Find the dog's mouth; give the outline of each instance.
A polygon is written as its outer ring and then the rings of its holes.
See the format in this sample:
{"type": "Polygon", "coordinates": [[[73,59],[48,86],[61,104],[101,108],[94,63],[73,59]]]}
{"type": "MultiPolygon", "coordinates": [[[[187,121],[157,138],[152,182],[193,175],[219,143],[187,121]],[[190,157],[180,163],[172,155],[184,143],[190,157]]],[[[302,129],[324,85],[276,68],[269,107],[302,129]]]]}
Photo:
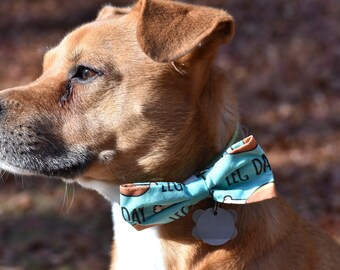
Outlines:
{"type": "Polygon", "coordinates": [[[93,160],[93,156],[88,151],[80,150],[75,150],[66,152],[62,155],[49,155],[43,152],[38,155],[31,155],[28,153],[22,156],[17,153],[8,153],[7,155],[3,155],[3,151],[1,148],[0,153],[0,168],[15,174],[26,175],[40,175],[45,176],[72,179],[80,175],[89,167],[93,160]]]}
{"type": "Polygon", "coordinates": [[[5,127],[0,136],[0,168],[15,174],[28,175],[42,175],[42,176],[67,178],[72,179],[82,174],[93,162],[95,155],[85,147],[80,145],[69,146],[60,138],[51,132],[41,132],[37,133],[33,127],[29,128],[22,125],[18,128],[7,131],[5,127]]]}
{"type": "Polygon", "coordinates": [[[69,179],[73,179],[79,176],[89,167],[93,160],[92,155],[77,151],[76,151],[65,153],[65,156],[28,156],[22,157],[18,156],[14,153],[4,158],[1,152],[0,155],[0,168],[4,170],[15,174],[24,175],[37,175],[51,177],[65,178],[69,179]]]}

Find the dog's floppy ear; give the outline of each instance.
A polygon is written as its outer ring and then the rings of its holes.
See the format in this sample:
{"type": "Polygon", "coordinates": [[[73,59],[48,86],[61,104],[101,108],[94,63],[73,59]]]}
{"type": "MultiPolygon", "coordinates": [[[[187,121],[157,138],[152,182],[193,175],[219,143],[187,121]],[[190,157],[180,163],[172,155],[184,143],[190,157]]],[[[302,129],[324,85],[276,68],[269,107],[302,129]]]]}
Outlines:
{"type": "Polygon", "coordinates": [[[122,16],[128,14],[131,10],[131,8],[129,7],[116,7],[109,5],[105,5],[98,13],[96,20],[112,19],[113,18],[122,16]]]}
{"type": "Polygon", "coordinates": [[[159,62],[173,62],[191,52],[197,47],[203,46],[207,43],[212,42],[220,44],[231,40],[234,33],[234,25],[233,18],[225,11],[207,7],[197,6],[170,1],[160,0],[140,0],[135,7],[140,9],[137,27],[137,39],[144,52],[152,59],[159,62]]]}

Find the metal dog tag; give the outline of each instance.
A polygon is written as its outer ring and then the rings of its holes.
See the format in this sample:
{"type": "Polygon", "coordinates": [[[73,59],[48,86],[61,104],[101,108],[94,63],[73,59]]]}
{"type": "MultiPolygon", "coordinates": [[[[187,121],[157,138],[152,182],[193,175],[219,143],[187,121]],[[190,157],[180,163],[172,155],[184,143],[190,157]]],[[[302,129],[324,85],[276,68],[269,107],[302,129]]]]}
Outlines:
{"type": "Polygon", "coordinates": [[[196,239],[201,240],[206,243],[210,245],[216,246],[224,244],[237,236],[237,230],[235,226],[236,216],[236,212],[232,210],[227,210],[220,208],[216,211],[214,211],[214,208],[210,208],[206,210],[199,209],[195,211],[193,215],[193,219],[196,224],[192,232],[192,234],[196,239]]]}

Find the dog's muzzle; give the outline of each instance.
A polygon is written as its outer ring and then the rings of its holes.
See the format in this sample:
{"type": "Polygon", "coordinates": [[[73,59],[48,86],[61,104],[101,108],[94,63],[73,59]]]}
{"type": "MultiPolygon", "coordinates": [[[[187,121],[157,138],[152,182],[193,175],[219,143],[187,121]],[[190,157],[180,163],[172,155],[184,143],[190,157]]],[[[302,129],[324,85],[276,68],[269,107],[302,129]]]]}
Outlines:
{"type": "Polygon", "coordinates": [[[56,116],[39,113],[33,115],[29,115],[23,110],[23,105],[18,102],[5,100],[0,100],[0,167],[5,170],[16,174],[35,175],[39,175],[68,178],[73,178],[81,174],[89,165],[93,159],[91,152],[83,146],[79,145],[67,145],[61,136],[60,136],[55,124],[57,121],[56,116]]]}

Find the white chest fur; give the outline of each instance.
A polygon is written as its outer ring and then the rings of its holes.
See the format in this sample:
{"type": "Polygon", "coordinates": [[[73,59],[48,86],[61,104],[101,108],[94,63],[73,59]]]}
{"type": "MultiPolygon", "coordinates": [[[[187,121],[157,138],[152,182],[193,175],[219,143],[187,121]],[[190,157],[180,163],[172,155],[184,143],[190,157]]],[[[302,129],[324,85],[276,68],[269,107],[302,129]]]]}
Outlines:
{"type": "Polygon", "coordinates": [[[92,180],[82,180],[78,179],[79,184],[86,188],[92,189],[103,195],[108,200],[112,203],[112,213],[114,234],[115,250],[115,256],[112,270],[134,270],[139,269],[144,270],[164,270],[165,266],[162,251],[161,242],[159,238],[157,227],[153,227],[140,231],[135,230],[133,227],[124,220],[121,214],[121,209],[118,203],[119,199],[119,194],[118,187],[104,182],[92,180]]]}
{"type": "Polygon", "coordinates": [[[158,234],[158,227],[152,227],[141,231],[137,231],[122,218],[120,206],[115,202],[112,207],[115,239],[115,270],[133,270],[137,269],[160,270],[165,269],[161,244],[158,234]]]}

